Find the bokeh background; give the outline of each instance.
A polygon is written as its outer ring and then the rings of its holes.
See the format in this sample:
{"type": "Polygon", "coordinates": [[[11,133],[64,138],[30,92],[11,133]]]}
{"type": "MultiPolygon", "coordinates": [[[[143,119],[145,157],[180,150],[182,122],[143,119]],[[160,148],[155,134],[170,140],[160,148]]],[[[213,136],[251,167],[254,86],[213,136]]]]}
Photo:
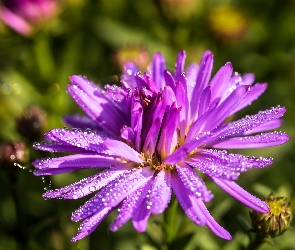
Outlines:
{"type": "MultiPolygon", "coordinates": [[[[138,234],[129,223],[116,233],[109,232],[108,225],[113,218],[112,214],[88,237],[76,243],[69,242],[80,224],[70,222],[71,212],[78,207],[86,200],[43,200],[42,194],[46,189],[64,186],[89,175],[87,171],[63,174],[49,178],[33,177],[30,162],[37,158],[49,156],[48,154],[34,151],[32,147],[33,142],[42,140],[41,134],[50,129],[64,126],[62,116],[79,111],[78,107],[66,92],[69,76],[73,74],[85,75],[102,86],[108,83],[118,85],[123,62],[131,60],[137,62],[142,70],[145,70],[154,52],[160,51],[166,57],[168,69],[173,70],[176,56],[179,50],[185,49],[187,53],[187,62],[199,62],[203,52],[209,48],[214,54],[214,73],[228,61],[233,63],[235,71],[242,73],[254,72],[257,82],[268,82],[268,88],[264,95],[247,108],[237,114],[234,119],[266,109],[279,104],[288,107],[281,130],[294,137],[295,111],[295,0],[289,0],[143,0],[139,1],[113,0],[61,0],[56,3],[56,8],[50,16],[30,20],[31,32],[24,34],[17,33],[0,19],[0,186],[0,249],[45,249],[82,249],[135,249],[152,250],[161,240],[160,216],[150,219],[147,234],[138,234]]],[[[227,242],[217,237],[207,227],[198,227],[188,220],[181,209],[177,208],[177,226],[175,230],[175,238],[169,249],[222,249],[229,250],[240,249],[248,244],[249,240],[239,225],[239,221],[243,220],[250,225],[249,209],[209,182],[207,183],[216,197],[208,205],[210,212],[233,236],[232,242],[227,242]]],[[[283,146],[265,149],[246,150],[241,152],[248,155],[273,156],[274,164],[264,169],[254,170],[242,174],[238,182],[247,190],[261,198],[266,196],[273,190],[277,196],[285,196],[295,205],[295,166],[294,142],[292,139],[283,146]]],[[[263,245],[260,249],[295,249],[295,232],[291,229],[282,236],[276,239],[273,245],[263,245]]]]}

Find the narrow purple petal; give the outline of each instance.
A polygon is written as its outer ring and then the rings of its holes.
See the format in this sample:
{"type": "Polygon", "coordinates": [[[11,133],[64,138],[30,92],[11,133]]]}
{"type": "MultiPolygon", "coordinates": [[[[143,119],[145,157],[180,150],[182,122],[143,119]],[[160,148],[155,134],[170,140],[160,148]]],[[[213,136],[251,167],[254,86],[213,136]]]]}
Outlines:
{"type": "Polygon", "coordinates": [[[134,162],[141,163],[143,162],[142,156],[136,151],[132,148],[123,142],[116,140],[106,139],[108,140],[105,140],[104,144],[113,154],[117,155],[134,162]]]}
{"type": "Polygon", "coordinates": [[[196,81],[199,69],[199,65],[193,63],[189,65],[186,73],[187,83],[187,94],[189,102],[190,104],[191,102],[192,94],[196,84],[196,81]]]}
{"type": "Polygon", "coordinates": [[[272,158],[262,158],[248,157],[238,154],[229,154],[225,151],[221,151],[209,149],[199,149],[196,155],[193,155],[188,159],[186,161],[190,166],[194,167],[205,174],[214,177],[222,178],[226,179],[233,180],[237,179],[241,172],[247,171],[253,168],[262,168],[273,163],[272,158]]]}
{"type": "Polygon", "coordinates": [[[169,86],[174,92],[176,84],[174,78],[170,72],[166,70],[164,72],[164,76],[166,84],[166,86],[169,86]]]}
{"type": "Polygon", "coordinates": [[[75,242],[87,236],[92,233],[101,222],[113,209],[114,208],[109,207],[105,207],[90,217],[84,220],[79,227],[77,235],[72,238],[72,242],[75,242]]]}
{"type": "Polygon", "coordinates": [[[206,113],[209,107],[211,98],[211,90],[210,86],[209,86],[205,88],[202,93],[200,100],[199,108],[198,113],[198,117],[200,117],[205,113],[206,113]]]}
{"type": "Polygon", "coordinates": [[[186,140],[188,142],[194,138],[198,133],[203,132],[208,132],[215,128],[216,127],[221,124],[221,122],[225,120],[240,102],[243,96],[248,90],[248,86],[240,86],[229,95],[227,99],[223,102],[216,108],[206,113],[201,117],[194,123],[192,125],[188,133],[186,140]]]}
{"type": "Polygon", "coordinates": [[[182,51],[180,51],[177,57],[175,67],[174,77],[176,81],[178,81],[178,77],[184,72],[184,67],[185,63],[186,53],[183,49],[182,51]]]}
{"type": "Polygon", "coordinates": [[[265,133],[253,136],[237,137],[228,139],[220,140],[212,143],[207,144],[207,147],[219,148],[228,149],[232,149],[253,148],[258,148],[276,146],[283,144],[289,140],[289,137],[286,133],[282,132],[278,132],[274,131],[276,132],[265,133]]]}
{"type": "Polygon", "coordinates": [[[177,172],[179,177],[187,191],[188,192],[197,198],[203,200],[201,201],[209,202],[213,197],[211,191],[207,190],[206,186],[204,182],[191,167],[184,163],[183,163],[176,166],[177,172]]]}
{"type": "Polygon", "coordinates": [[[141,150],[141,134],[142,128],[143,110],[142,105],[138,102],[134,102],[132,106],[131,115],[131,127],[133,128],[135,136],[134,146],[135,146],[136,151],[140,152],[141,150]]]}
{"type": "Polygon", "coordinates": [[[195,120],[198,110],[200,97],[202,92],[205,87],[207,87],[211,75],[213,64],[213,55],[211,51],[206,51],[203,55],[200,62],[200,65],[198,73],[196,80],[196,84],[194,89],[192,95],[190,106],[191,110],[191,120],[195,120]]]}
{"type": "Polygon", "coordinates": [[[212,90],[212,99],[210,99],[214,102],[219,102],[222,98],[224,91],[228,86],[228,82],[232,74],[233,70],[232,64],[229,62],[227,63],[219,69],[210,82],[211,92],[212,90]]]}
{"type": "Polygon", "coordinates": [[[264,124],[268,124],[272,121],[277,119],[283,116],[286,111],[285,107],[281,106],[277,106],[267,110],[258,112],[257,114],[253,115],[247,115],[246,117],[236,121],[230,123],[225,127],[221,127],[221,129],[217,128],[217,129],[212,131],[212,134],[215,134],[214,138],[217,138],[217,136],[220,138],[224,138],[237,135],[241,135],[246,132],[249,131],[253,132],[253,128],[254,129],[258,130],[260,126],[264,126],[264,124]]]}
{"type": "Polygon", "coordinates": [[[86,129],[88,128],[93,129],[97,129],[97,125],[92,119],[87,116],[84,115],[84,116],[77,113],[78,114],[64,116],[63,118],[64,122],[73,127],[82,129],[86,129]]]}
{"type": "Polygon", "coordinates": [[[114,102],[108,98],[106,94],[103,93],[103,90],[96,86],[87,79],[83,77],[79,76],[71,76],[70,79],[72,84],[68,86],[68,91],[76,102],[84,111],[87,115],[95,121],[102,129],[108,133],[113,136],[118,136],[120,131],[121,127],[126,124],[120,112],[114,102]]]}
{"type": "Polygon", "coordinates": [[[51,152],[69,152],[84,153],[88,153],[92,150],[87,150],[83,148],[79,148],[75,146],[69,145],[59,142],[52,141],[52,142],[43,141],[40,143],[35,142],[33,145],[34,149],[39,150],[51,152]]]}
{"type": "Polygon", "coordinates": [[[267,87],[267,84],[265,83],[263,84],[255,84],[255,85],[250,87],[250,91],[247,94],[235,109],[233,113],[231,114],[233,114],[239,111],[249,105],[254,101],[262,94],[263,94],[267,87]]]}
{"type": "Polygon", "coordinates": [[[269,211],[269,206],[264,202],[259,199],[246,191],[238,185],[235,182],[223,179],[212,177],[212,179],[215,183],[217,185],[221,188],[226,192],[242,203],[254,210],[258,212],[265,213],[269,211]]]}
{"type": "Polygon", "coordinates": [[[272,130],[276,129],[282,125],[283,121],[284,120],[278,119],[274,120],[270,120],[269,122],[266,122],[257,127],[254,127],[254,128],[243,133],[245,135],[250,135],[256,133],[272,130]]]}
{"type": "Polygon", "coordinates": [[[199,201],[198,201],[200,209],[201,209],[203,214],[206,219],[206,224],[211,230],[213,232],[218,236],[222,238],[227,240],[231,240],[232,238],[228,231],[227,231],[217,223],[213,217],[210,214],[203,202],[199,201]]]}
{"type": "Polygon", "coordinates": [[[149,217],[151,213],[151,211],[152,210],[148,209],[148,205],[146,202],[146,198],[134,211],[132,217],[132,223],[134,228],[139,232],[144,232],[146,231],[147,223],[149,217]]]}
{"type": "Polygon", "coordinates": [[[163,74],[166,68],[165,61],[165,59],[163,55],[159,53],[155,53],[152,60],[151,69],[151,76],[154,82],[155,82],[159,89],[163,89],[165,85],[165,82],[163,74]]]}
{"type": "Polygon", "coordinates": [[[133,167],[131,163],[127,163],[114,167],[112,167],[92,176],[85,178],[79,181],[59,189],[49,190],[43,194],[43,198],[48,199],[54,198],[71,199],[76,199],[81,198],[87,195],[100,189],[116,178],[120,175],[122,175],[125,171],[129,170],[133,167]]]}
{"type": "Polygon", "coordinates": [[[95,151],[99,153],[108,153],[107,149],[104,145],[103,142],[108,138],[105,134],[96,132],[97,131],[93,131],[90,129],[86,129],[83,131],[79,129],[75,128],[69,130],[66,128],[61,129],[57,128],[52,130],[48,132],[44,135],[45,137],[57,142],[63,143],[67,145],[77,147],[78,149],[81,148],[91,151],[95,151]]]}
{"type": "Polygon", "coordinates": [[[169,202],[170,202],[172,190],[171,189],[171,175],[170,171],[161,170],[156,176],[154,181],[153,184],[149,198],[149,203],[151,207],[151,212],[154,214],[159,214],[163,212],[167,207],[169,202]]]}
{"type": "Polygon", "coordinates": [[[164,115],[166,108],[166,100],[162,99],[158,101],[158,103],[153,114],[151,127],[147,127],[142,136],[143,140],[145,140],[144,143],[143,148],[143,152],[147,152],[147,151],[151,154],[153,154],[155,150],[156,144],[158,140],[158,136],[160,131],[160,129],[164,115]],[[145,137],[145,132],[146,132],[148,128],[149,128],[148,132],[145,137]]]}
{"type": "Polygon", "coordinates": [[[190,196],[188,191],[184,186],[181,180],[177,174],[173,174],[172,177],[172,188],[181,206],[190,220],[199,225],[204,226],[206,223],[206,221],[203,214],[200,209],[196,200],[193,196],[190,196]]]}
{"type": "Polygon", "coordinates": [[[172,151],[177,145],[173,143],[173,138],[178,135],[177,134],[177,126],[179,122],[180,109],[175,108],[174,104],[167,112],[163,122],[163,125],[161,127],[161,135],[158,144],[157,150],[160,154],[162,158],[163,159],[172,152],[172,151]]]}
{"type": "Polygon", "coordinates": [[[180,134],[180,138],[184,138],[187,131],[188,122],[187,118],[189,110],[189,101],[187,97],[186,88],[182,83],[182,82],[179,81],[176,86],[175,93],[177,101],[177,105],[180,109],[181,107],[180,116],[180,121],[179,126],[180,134]]]}
{"type": "Polygon", "coordinates": [[[134,89],[137,87],[137,82],[136,84],[135,76],[139,70],[137,66],[134,62],[127,62],[129,63],[125,63],[123,69],[123,74],[121,78],[122,85],[127,89],[127,88],[134,89]]]}
{"type": "Polygon", "coordinates": [[[131,218],[132,218],[134,212],[140,205],[146,197],[148,191],[150,187],[150,181],[144,185],[140,187],[135,191],[127,196],[123,201],[121,206],[118,210],[118,213],[115,219],[111,224],[110,226],[110,230],[114,232],[118,230],[121,227],[131,218]]]}
{"type": "Polygon", "coordinates": [[[60,173],[70,172],[73,169],[77,170],[81,169],[90,168],[101,168],[108,167],[112,165],[124,163],[122,159],[115,156],[102,155],[96,154],[76,154],[74,155],[66,156],[62,157],[37,160],[31,163],[37,168],[41,170],[34,172],[35,175],[39,175],[43,174],[50,175],[52,170],[56,173],[55,169],[59,169],[60,173]]]}
{"type": "Polygon", "coordinates": [[[99,192],[78,209],[72,213],[71,221],[78,221],[89,217],[96,213],[97,211],[102,210],[107,207],[115,207],[121,202],[130,194],[132,193],[140,187],[145,185],[152,177],[154,172],[147,168],[142,168],[140,169],[133,169],[129,171],[126,171],[123,175],[118,177],[114,180],[109,183],[99,192]]]}

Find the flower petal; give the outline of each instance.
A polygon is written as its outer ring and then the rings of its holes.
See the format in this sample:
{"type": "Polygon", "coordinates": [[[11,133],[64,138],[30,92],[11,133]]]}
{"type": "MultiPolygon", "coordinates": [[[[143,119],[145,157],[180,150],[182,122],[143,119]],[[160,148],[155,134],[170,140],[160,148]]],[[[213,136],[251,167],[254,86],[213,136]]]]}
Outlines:
{"type": "Polygon", "coordinates": [[[255,85],[250,87],[250,91],[247,94],[235,109],[233,113],[231,114],[233,114],[239,111],[249,105],[254,101],[262,94],[263,94],[267,87],[267,84],[265,83],[263,84],[255,84],[255,85]]]}
{"type": "Polygon", "coordinates": [[[222,238],[227,240],[231,240],[232,238],[228,231],[227,231],[217,223],[213,217],[210,214],[203,202],[199,201],[198,200],[199,206],[203,214],[206,219],[206,224],[211,230],[213,232],[218,236],[222,238]]]}
{"type": "Polygon", "coordinates": [[[163,212],[166,208],[167,207],[169,202],[170,202],[172,189],[171,188],[171,175],[170,171],[161,170],[156,176],[154,181],[153,184],[149,198],[149,203],[151,207],[150,209],[153,214],[159,214],[163,212]]]}
{"type": "Polygon", "coordinates": [[[181,180],[177,174],[173,174],[172,177],[172,188],[181,206],[190,220],[197,224],[202,226],[206,224],[206,221],[203,214],[200,209],[197,202],[196,201],[193,196],[190,196],[188,191],[184,186],[181,180]]]}
{"type": "Polygon", "coordinates": [[[221,151],[209,149],[199,149],[197,154],[193,155],[188,159],[186,161],[189,165],[197,169],[203,173],[209,176],[215,177],[232,180],[237,179],[240,173],[248,170],[254,168],[262,168],[273,163],[272,158],[262,158],[248,157],[238,154],[229,154],[225,151],[221,151]]]}
{"type": "Polygon", "coordinates": [[[238,137],[221,140],[212,143],[207,144],[207,147],[219,148],[228,149],[232,149],[253,148],[258,148],[276,146],[283,144],[289,140],[290,139],[288,135],[286,133],[282,132],[278,132],[274,131],[276,132],[264,133],[263,133],[259,135],[252,136],[238,137]]]}
{"type": "Polygon", "coordinates": [[[114,180],[109,183],[103,188],[94,196],[78,209],[72,213],[71,221],[78,221],[90,217],[98,211],[102,210],[107,207],[116,207],[121,202],[130,194],[132,193],[140,187],[145,185],[152,177],[154,172],[146,168],[140,169],[133,169],[129,171],[126,171],[123,175],[118,177],[114,180]]]}
{"type": "Polygon", "coordinates": [[[62,157],[37,160],[32,163],[38,170],[33,173],[36,175],[50,175],[53,173],[58,174],[56,173],[61,173],[70,172],[74,170],[78,170],[88,168],[103,168],[108,167],[112,165],[118,164],[125,163],[125,161],[118,157],[114,156],[95,154],[77,154],[73,155],[67,156],[62,157]]]}
{"type": "Polygon", "coordinates": [[[151,76],[153,80],[156,84],[159,90],[164,88],[165,84],[164,75],[163,75],[166,68],[164,56],[160,53],[155,53],[152,60],[151,69],[151,76]]]}
{"type": "Polygon", "coordinates": [[[142,156],[136,151],[132,148],[123,142],[116,140],[115,140],[108,139],[104,141],[104,145],[111,151],[113,152],[113,154],[120,156],[134,162],[141,163],[143,162],[142,156]]]}
{"type": "Polygon", "coordinates": [[[82,148],[89,151],[94,151],[100,153],[109,153],[106,147],[104,146],[103,142],[108,138],[105,134],[101,133],[97,133],[96,131],[92,131],[91,129],[86,129],[83,131],[80,129],[74,128],[70,130],[69,131],[66,127],[61,129],[57,128],[50,131],[44,135],[45,137],[57,142],[63,143],[67,145],[77,147],[77,149],[82,148]]]}
{"type": "Polygon", "coordinates": [[[211,51],[206,51],[203,55],[200,62],[200,65],[198,73],[196,80],[196,84],[192,94],[190,106],[191,113],[190,118],[191,116],[191,120],[195,120],[196,118],[199,107],[199,103],[201,94],[204,88],[207,87],[211,74],[213,66],[213,55],[211,51]]]}
{"type": "Polygon", "coordinates": [[[176,165],[176,169],[179,177],[185,187],[190,194],[191,194],[195,197],[202,200],[202,201],[209,202],[213,197],[211,191],[207,190],[206,186],[204,182],[191,167],[184,163],[183,163],[176,165]]]}
{"type": "Polygon", "coordinates": [[[116,178],[121,175],[126,171],[132,169],[132,164],[126,163],[115,167],[111,167],[99,173],[89,177],[83,179],[70,185],[58,189],[50,190],[43,194],[43,198],[48,199],[54,198],[71,199],[76,199],[81,198],[87,195],[100,189],[116,178]]]}
{"type": "Polygon", "coordinates": [[[263,213],[265,213],[269,211],[269,206],[264,202],[259,199],[246,191],[238,185],[235,182],[223,179],[212,177],[211,176],[212,179],[215,183],[217,185],[221,188],[226,192],[242,203],[254,210],[263,213]]]}
{"type": "Polygon", "coordinates": [[[147,192],[150,187],[150,182],[147,182],[147,183],[140,187],[135,191],[127,196],[123,201],[121,206],[118,210],[118,213],[115,219],[111,224],[110,226],[110,230],[114,232],[118,230],[121,227],[131,218],[132,218],[134,212],[140,205],[146,197],[147,192]]]}
{"type": "Polygon", "coordinates": [[[114,208],[109,207],[105,207],[98,212],[83,221],[78,229],[78,231],[77,235],[72,238],[72,242],[75,242],[87,236],[92,233],[101,222],[113,209],[114,208]]]}

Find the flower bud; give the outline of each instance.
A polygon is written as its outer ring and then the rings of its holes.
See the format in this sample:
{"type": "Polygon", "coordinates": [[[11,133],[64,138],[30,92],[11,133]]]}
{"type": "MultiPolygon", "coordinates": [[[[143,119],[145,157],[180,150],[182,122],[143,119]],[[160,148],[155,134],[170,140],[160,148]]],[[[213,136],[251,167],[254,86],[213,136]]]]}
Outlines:
{"type": "Polygon", "coordinates": [[[19,134],[26,138],[27,139],[31,142],[33,142],[39,140],[43,135],[46,125],[46,113],[37,106],[31,106],[23,112],[22,116],[17,119],[16,122],[16,128],[19,134]]]}
{"type": "Polygon", "coordinates": [[[273,238],[282,235],[285,231],[289,229],[291,220],[292,220],[292,215],[290,207],[290,202],[287,202],[287,198],[281,197],[275,197],[272,192],[268,197],[263,200],[269,205],[270,210],[266,213],[261,213],[254,211],[250,212],[250,217],[252,222],[252,226],[255,232],[262,237],[266,238],[267,237],[271,237],[273,238]]]}

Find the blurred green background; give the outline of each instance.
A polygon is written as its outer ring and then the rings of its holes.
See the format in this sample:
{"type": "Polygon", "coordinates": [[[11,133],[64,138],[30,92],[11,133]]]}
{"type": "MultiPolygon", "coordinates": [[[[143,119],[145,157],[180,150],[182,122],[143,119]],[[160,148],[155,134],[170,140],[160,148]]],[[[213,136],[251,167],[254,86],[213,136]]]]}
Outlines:
{"type": "MultiPolygon", "coordinates": [[[[187,50],[187,62],[199,62],[202,53],[209,48],[214,54],[214,73],[228,61],[233,63],[235,71],[242,73],[254,72],[257,82],[268,82],[268,88],[264,95],[248,107],[236,115],[235,119],[279,104],[287,107],[284,123],[280,129],[287,132],[292,138],[295,133],[295,0],[247,0],[143,0],[139,1],[113,0],[64,0],[58,2],[57,12],[50,20],[36,25],[35,32],[29,36],[25,37],[11,30],[5,23],[0,21],[0,140],[2,153],[8,151],[15,157],[10,162],[0,157],[0,249],[61,249],[134,249],[153,250],[152,243],[161,241],[159,217],[150,218],[147,234],[138,234],[129,222],[116,233],[109,232],[108,226],[114,216],[110,215],[90,236],[76,243],[70,242],[72,236],[76,234],[78,224],[70,221],[71,212],[87,200],[43,200],[42,194],[46,189],[64,186],[89,175],[89,171],[64,174],[50,178],[33,177],[30,161],[35,159],[48,156],[48,154],[34,151],[31,144],[35,140],[41,140],[40,133],[56,127],[63,127],[62,116],[79,111],[77,106],[65,91],[71,74],[85,75],[102,86],[107,83],[118,84],[122,66],[125,61],[134,60],[145,70],[154,52],[160,51],[166,57],[168,69],[173,70],[176,56],[179,50],[187,50]],[[29,125],[32,120],[35,125],[36,134],[29,125]],[[18,166],[12,163],[16,160],[21,164],[18,166]],[[27,148],[24,155],[23,147],[27,148]]],[[[207,227],[198,227],[188,220],[181,209],[177,209],[177,233],[172,249],[219,249],[232,250],[247,246],[249,240],[239,227],[238,215],[250,224],[249,209],[209,182],[208,186],[216,196],[208,205],[209,211],[233,236],[232,242],[227,242],[217,237],[207,227]]],[[[247,190],[260,197],[265,197],[273,190],[277,196],[286,196],[295,204],[295,196],[294,140],[282,146],[265,149],[246,150],[242,153],[248,155],[273,156],[274,164],[264,169],[254,170],[242,174],[238,182],[247,190]]],[[[263,245],[260,249],[295,249],[294,231],[290,230],[275,240],[275,245],[263,245]]]]}

